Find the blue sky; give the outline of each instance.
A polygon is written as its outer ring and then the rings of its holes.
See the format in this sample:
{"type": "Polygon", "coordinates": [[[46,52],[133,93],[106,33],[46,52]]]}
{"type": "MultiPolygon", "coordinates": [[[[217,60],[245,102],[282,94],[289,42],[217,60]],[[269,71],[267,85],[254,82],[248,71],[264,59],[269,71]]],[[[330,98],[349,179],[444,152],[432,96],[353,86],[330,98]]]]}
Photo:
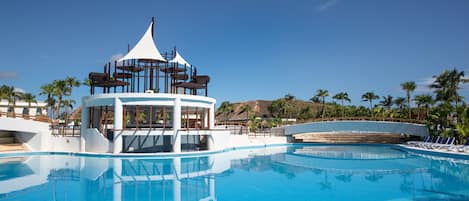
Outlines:
{"type": "MultiPolygon", "coordinates": [[[[69,76],[85,79],[90,71],[101,71],[103,66],[112,56],[126,52],[128,43],[134,45],[145,31],[152,16],[156,17],[155,40],[160,51],[170,50],[174,45],[189,62],[198,66],[198,72],[211,75],[209,94],[220,102],[226,100],[234,102],[257,99],[274,99],[290,93],[301,99],[309,99],[318,88],[328,89],[332,95],[341,91],[349,92],[353,104],[361,104],[360,95],[367,91],[373,91],[380,95],[406,96],[399,86],[401,82],[413,80],[422,85],[427,84],[432,76],[452,67],[469,72],[469,0],[389,0],[385,1],[367,0],[313,0],[301,1],[251,0],[229,1],[205,0],[187,1],[30,1],[1,1],[0,15],[0,84],[14,85],[35,94],[39,92],[40,85],[69,76]]],[[[74,99],[88,94],[88,89],[84,86],[75,91],[74,99]]],[[[428,93],[427,89],[421,86],[416,93],[428,93]]],[[[460,93],[469,99],[469,90],[465,89],[460,93]]]]}

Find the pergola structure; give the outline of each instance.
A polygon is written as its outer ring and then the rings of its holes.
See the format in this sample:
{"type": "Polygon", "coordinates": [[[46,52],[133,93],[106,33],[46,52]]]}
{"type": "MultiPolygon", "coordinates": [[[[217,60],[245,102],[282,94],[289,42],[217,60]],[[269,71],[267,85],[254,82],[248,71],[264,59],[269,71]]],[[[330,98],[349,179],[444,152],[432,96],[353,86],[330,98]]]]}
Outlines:
{"type": "Polygon", "coordinates": [[[83,97],[82,128],[82,135],[85,141],[104,140],[95,138],[99,134],[109,141],[113,147],[107,151],[117,153],[124,152],[168,151],[179,152],[193,145],[197,149],[209,149],[209,140],[214,124],[215,99],[208,97],[208,84],[210,80],[210,76],[197,74],[197,68],[187,62],[175,48],[171,51],[161,54],[155,44],[153,31],[154,27],[154,18],[142,37],[134,47],[128,50],[127,54],[118,60],[105,64],[103,72],[93,72],[88,75],[91,82],[91,96],[83,97]],[[186,148],[181,141],[181,135],[186,135],[186,148]],[[102,93],[98,93],[97,88],[102,88],[102,93]]]}
{"type": "Polygon", "coordinates": [[[105,64],[103,72],[92,72],[88,75],[91,82],[91,94],[96,94],[96,88],[102,88],[102,93],[133,93],[137,92],[158,93],[187,94],[196,95],[208,95],[208,84],[210,80],[209,76],[205,75],[198,75],[196,67],[188,63],[175,48],[171,51],[160,54],[154,42],[154,33],[153,35],[154,20],[153,20],[145,33],[138,43],[123,57],[118,60],[105,64]],[[203,93],[199,92],[203,89],[203,93]]]}

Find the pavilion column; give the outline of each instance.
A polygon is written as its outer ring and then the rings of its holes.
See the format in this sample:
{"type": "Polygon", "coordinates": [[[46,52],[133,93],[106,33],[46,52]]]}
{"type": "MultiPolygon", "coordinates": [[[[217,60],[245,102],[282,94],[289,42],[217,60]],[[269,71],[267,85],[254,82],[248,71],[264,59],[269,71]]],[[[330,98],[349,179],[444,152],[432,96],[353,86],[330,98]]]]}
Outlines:
{"type": "Polygon", "coordinates": [[[82,106],[82,110],[81,119],[82,119],[81,124],[81,134],[82,134],[80,138],[80,150],[81,152],[85,152],[86,144],[85,138],[83,136],[84,131],[89,128],[89,124],[90,122],[89,117],[90,119],[89,111],[89,107],[87,107],[83,102],[82,106]]]}
{"type": "Polygon", "coordinates": [[[180,131],[179,131],[181,128],[181,101],[179,97],[177,97],[174,102],[173,111],[173,148],[172,146],[174,154],[175,153],[177,153],[181,152],[181,138],[180,131]]]}
{"type": "Polygon", "coordinates": [[[214,102],[211,106],[211,108],[209,110],[209,129],[213,129],[215,126],[215,106],[214,102]]]}
{"type": "Polygon", "coordinates": [[[204,108],[203,111],[203,118],[204,118],[203,120],[204,124],[202,125],[204,129],[209,128],[209,113],[210,109],[208,108],[204,108]]]}
{"type": "Polygon", "coordinates": [[[113,141],[114,139],[114,148],[113,153],[120,153],[122,152],[123,142],[122,136],[123,122],[123,106],[121,101],[119,98],[115,98],[114,111],[114,130],[113,134],[114,136],[113,141]]]}

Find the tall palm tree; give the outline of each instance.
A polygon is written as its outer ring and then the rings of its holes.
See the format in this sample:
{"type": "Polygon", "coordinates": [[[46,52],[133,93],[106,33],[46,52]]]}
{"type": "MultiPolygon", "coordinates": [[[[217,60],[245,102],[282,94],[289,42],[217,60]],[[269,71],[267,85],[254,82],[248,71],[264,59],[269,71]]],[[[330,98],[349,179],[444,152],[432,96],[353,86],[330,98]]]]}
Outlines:
{"type": "Polygon", "coordinates": [[[414,97],[414,101],[417,107],[417,119],[420,120],[420,113],[421,107],[423,104],[422,96],[421,95],[417,95],[414,97]]]}
{"type": "Polygon", "coordinates": [[[411,116],[411,107],[410,103],[411,99],[411,92],[413,92],[416,88],[416,83],[413,81],[409,81],[407,82],[401,83],[401,88],[405,91],[406,91],[407,100],[408,108],[408,117],[410,120],[411,116]]]}
{"type": "Polygon", "coordinates": [[[26,102],[28,103],[28,114],[29,116],[29,112],[31,108],[31,103],[37,103],[36,96],[35,96],[30,93],[25,93],[24,95],[23,93],[22,99],[26,102]]]}
{"type": "Polygon", "coordinates": [[[69,121],[69,115],[71,115],[73,108],[73,104],[77,103],[73,100],[69,99],[68,100],[64,100],[61,102],[62,106],[61,107],[65,108],[64,117],[65,121],[65,125],[67,125],[69,121]]]}
{"type": "Polygon", "coordinates": [[[294,109],[293,102],[294,101],[296,97],[289,93],[285,95],[284,98],[285,101],[284,108],[285,115],[289,118],[291,118],[292,109],[294,109]],[[288,115],[286,114],[287,112],[288,114],[288,115]]]}
{"type": "Polygon", "coordinates": [[[425,114],[427,118],[429,115],[430,107],[436,102],[432,99],[434,98],[430,95],[426,94],[427,95],[421,95],[421,102],[424,106],[425,110],[425,114]]]}
{"type": "Polygon", "coordinates": [[[54,86],[51,82],[51,84],[46,84],[41,86],[41,93],[40,91],[39,95],[45,95],[47,96],[46,103],[47,101],[47,106],[50,111],[50,114],[54,114],[53,107],[55,106],[55,102],[56,102],[54,98],[53,99],[54,91],[54,86]]]}
{"type": "Polygon", "coordinates": [[[313,97],[315,97],[322,100],[321,103],[322,101],[322,113],[321,117],[324,118],[326,110],[325,105],[325,98],[330,95],[329,94],[328,90],[318,89],[316,92],[315,96],[313,97]]]}
{"type": "Polygon", "coordinates": [[[331,98],[338,100],[339,101],[341,101],[342,109],[343,110],[342,113],[342,117],[346,116],[345,115],[344,101],[346,101],[350,103],[351,101],[351,100],[348,95],[349,94],[345,92],[341,92],[336,94],[331,98]]]}
{"type": "Polygon", "coordinates": [[[223,101],[218,109],[218,113],[219,112],[223,114],[225,114],[225,126],[228,120],[228,114],[232,112],[233,110],[232,104],[230,102],[226,101],[224,101],[224,103],[223,101]]]}
{"type": "Polygon", "coordinates": [[[251,106],[250,105],[246,103],[247,104],[243,104],[241,107],[241,112],[246,112],[246,119],[249,120],[249,116],[250,118],[249,114],[252,110],[251,106]]]}
{"type": "Polygon", "coordinates": [[[366,101],[370,103],[370,105],[369,110],[370,108],[371,117],[373,117],[373,113],[372,109],[373,107],[373,103],[372,105],[373,100],[375,100],[379,99],[379,96],[377,95],[373,92],[367,92],[363,94],[361,98],[362,98],[362,101],[366,101]]]}
{"type": "MultiPolygon", "coordinates": [[[[461,99],[457,91],[460,89],[460,84],[469,82],[467,81],[469,80],[464,78],[464,71],[459,71],[455,68],[450,71],[446,70],[438,76],[434,76],[434,82],[429,86],[435,89],[436,96],[436,100],[441,101],[449,105],[454,101],[455,105],[454,108],[454,112],[457,116],[458,105],[461,99]]],[[[459,117],[458,120],[459,122],[459,117]]]]}
{"type": "Polygon", "coordinates": [[[86,78],[83,82],[82,84],[89,87],[90,91],[90,95],[92,91],[92,90],[91,86],[92,82],[89,78],[86,78]]]}
{"type": "Polygon", "coordinates": [[[381,102],[380,100],[380,105],[387,109],[388,111],[391,110],[392,105],[394,104],[393,99],[394,98],[390,95],[386,95],[388,96],[383,96],[381,102]]]}
{"type": "Polygon", "coordinates": [[[72,92],[74,87],[80,87],[81,83],[81,82],[73,77],[66,77],[66,79],[64,81],[67,83],[68,87],[68,94],[67,94],[69,97],[69,101],[70,103],[75,102],[71,100],[71,98],[72,92]]]}
{"type": "Polygon", "coordinates": [[[21,93],[18,93],[13,86],[8,87],[9,86],[3,87],[3,96],[8,102],[9,107],[11,104],[12,112],[13,117],[16,117],[15,110],[16,105],[16,101],[21,100],[21,93]]]}
{"type": "Polygon", "coordinates": [[[57,104],[56,109],[57,114],[56,118],[59,118],[60,114],[60,109],[62,105],[62,100],[65,95],[69,94],[69,89],[67,82],[64,80],[54,80],[53,83],[54,89],[53,93],[56,97],[57,95],[57,104]]]}
{"type": "Polygon", "coordinates": [[[400,114],[402,115],[403,109],[405,107],[405,103],[406,99],[402,97],[399,97],[395,99],[394,102],[395,105],[398,106],[400,114]]]}

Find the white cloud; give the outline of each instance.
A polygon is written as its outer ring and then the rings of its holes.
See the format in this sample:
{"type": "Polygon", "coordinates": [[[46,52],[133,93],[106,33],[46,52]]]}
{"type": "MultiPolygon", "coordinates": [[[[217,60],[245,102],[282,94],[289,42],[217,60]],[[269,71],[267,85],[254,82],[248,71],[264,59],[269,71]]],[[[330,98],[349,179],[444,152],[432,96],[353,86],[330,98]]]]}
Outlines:
{"type": "Polygon", "coordinates": [[[416,84],[417,86],[415,91],[420,92],[430,92],[434,91],[430,88],[430,86],[434,81],[435,79],[432,77],[428,77],[417,81],[416,84]]]}
{"type": "Polygon", "coordinates": [[[0,79],[16,79],[17,77],[17,73],[12,71],[8,72],[2,71],[4,72],[0,72],[0,79]]]}
{"type": "Polygon", "coordinates": [[[339,1],[337,0],[326,0],[324,1],[317,6],[317,10],[320,12],[323,12],[337,5],[339,1]]]}
{"type": "MultiPolygon", "coordinates": [[[[430,88],[430,86],[435,80],[435,78],[431,77],[426,77],[428,78],[424,78],[416,82],[417,87],[415,91],[418,92],[425,92],[430,93],[428,92],[433,92],[433,89],[430,88]]],[[[463,90],[469,90],[469,83],[465,83],[460,85],[462,91],[463,90]]],[[[469,77],[466,76],[462,78],[465,79],[469,79],[469,77]]]]}

